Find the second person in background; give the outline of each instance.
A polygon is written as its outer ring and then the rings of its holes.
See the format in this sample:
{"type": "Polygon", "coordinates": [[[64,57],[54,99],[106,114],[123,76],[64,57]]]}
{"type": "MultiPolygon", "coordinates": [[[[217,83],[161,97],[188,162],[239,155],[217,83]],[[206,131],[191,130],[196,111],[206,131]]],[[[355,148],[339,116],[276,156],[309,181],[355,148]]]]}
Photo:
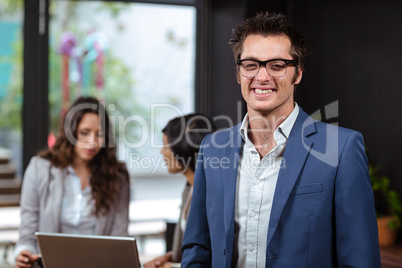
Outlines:
{"type": "Polygon", "coordinates": [[[129,199],[130,199],[129,177],[125,164],[119,162],[116,157],[116,150],[109,119],[104,107],[97,99],[90,97],[80,97],[71,106],[64,119],[56,142],[51,149],[45,150],[32,158],[25,172],[22,188],[20,205],[21,213],[20,237],[15,249],[16,267],[31,267],[39,258],[39,250],[35,235],[36,231],[44,232],[101,235],[127,236],[129,199]]]}
{"type": "Polygon", "coordinates": [[[144,264],[144,268],[152,268],[159,267],[170,268],[172,262],[181,262],[181,248],[183,237],[191,202],[193,187],[195,169],[199,148],[203,139],[206,135],[215,131],[216,127],[210,118],[202,114],[194,113],[172,119],[163,130],[163,141],[164,145],[161,151],[168,168],[168,173],[182,173],[187,179],[186,185],[182,195],[182,202],[180,216],[174,231],[173,240],[172,251],[171,251],[144,264]]]}

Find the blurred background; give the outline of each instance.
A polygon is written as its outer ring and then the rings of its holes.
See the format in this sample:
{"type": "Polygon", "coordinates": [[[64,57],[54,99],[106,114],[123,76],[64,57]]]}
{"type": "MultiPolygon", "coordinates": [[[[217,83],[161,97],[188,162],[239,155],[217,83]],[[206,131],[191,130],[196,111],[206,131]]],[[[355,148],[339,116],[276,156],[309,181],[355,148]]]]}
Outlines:
{"type": "MultiPolygon", "coordinates": [[[[402,36],[399,32],[402,27],[402,0],[354,0],[350,1],[286,0],[261,1],[255,0],[159,0],[148,1],[31,0],[0,0],[0,175],[0,206],[4,208],[18,207],[19,191],[24,170],[32,156],[50,144],[56,134],[63,111],[79,95],[92,94],[103,100],[114,125],[119,159],[125,161],[130,172],[132,185],[132,202],[157,207],[152,215],[138,215],[144,219],[155,219],[161,212],[161,203],[172,204],[179,200],[186,178],[168,174],[159,151],[162,144],[161,130],[171,118],[191,112],[202,112],[211,116],[221,129],[240,122],[245,113],[245,108],[235,76],[236,72],[233,56],[228,43],[232,28],[248,17],[259,11],[274,11],[286,14],[288,20],[304,33],[311,46],[312,54],[308,56],[302,82],[296,90],[296,101],[308,113],[321,120],[359,131],[363,134],[371,167],[393,194],[402,195],[402,173],[399,162],[402,149],[402,127],[400,123],[402,96],[400,85],[402,36]]],[[[166,249],[164,238],[170,227],[164,224],[161,228],[163,233],[146,254],[158,254],[166,249]]],[[[378,214],[389,213],[389,203],[378,207],[378,214]]],[[[6,234],[0,232],[0,240],[8,245],[6,234]]],[[[172,208],[169,221],[175,219],[177,211],[172,208]]],[[[402,243],[400,231],[396,243],[402,243]]]]}

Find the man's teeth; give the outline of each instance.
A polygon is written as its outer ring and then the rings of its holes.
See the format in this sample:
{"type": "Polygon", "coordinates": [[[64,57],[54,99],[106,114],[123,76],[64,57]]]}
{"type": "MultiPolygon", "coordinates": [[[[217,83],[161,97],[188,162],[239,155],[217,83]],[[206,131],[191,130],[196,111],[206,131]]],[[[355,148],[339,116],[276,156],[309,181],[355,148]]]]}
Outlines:
{"type": "Polygon", "coordinates": [[[272,89],[264,90],[259,89],[255,89],[255,92],[258,94],[264,94],[271,93],[274,91],[272,89]]]}

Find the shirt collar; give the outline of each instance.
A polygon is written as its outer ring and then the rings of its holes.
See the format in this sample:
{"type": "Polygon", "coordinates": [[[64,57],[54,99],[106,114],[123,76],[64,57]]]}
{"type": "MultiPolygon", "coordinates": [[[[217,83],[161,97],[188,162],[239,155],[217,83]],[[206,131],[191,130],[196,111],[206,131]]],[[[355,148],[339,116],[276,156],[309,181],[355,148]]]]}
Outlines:
{"type": "MultiPolygon", "coordinates": [[[[64,169],[65,175],[72,175],[78,178],[78,176],[75,171],[73,167],[72,166],[71,164],[69,167],[68,165],[68,167],[64,169]]],[[[88,179],[90,180],[91,179],[91,175],[88,179]]]]}
{"type": "Polygon", "coordinates": [[[76,175],[75,171],[71,165],[64,169],[66,175],[69,174],[71,174],[76,175]]]}
{"type": "MultiPolygon", "coordinates": [[[[71,165],[64,169],[65,175],[66,176],[73,176],[68,178],[74,178],[74,180],[69,179],[70,183],[76,183],[76,187],[79,187],[80,190],[81,188],[80,178],[77,175],[73,167],[71,165]]],[[[82,189],[82,193],[86,194],[91,192],[91,185],[88,185],[83,191],[82,189]]],[[[87,179],[90,181],[91,177],[87,179]]]]}
{"type": "Polygon", "coordinates": [[[289,116],[282,122],[278,128],[282,131],[286,138],[288,138],[293,127],[298,116],[299,112],[299,107],[297,103],[295,103],[295,106],[293,110],[289,116]]]}
{"type": "MultiPolygon", "coordinates": [[[[283,135],[284,135],[286,139],[288,138],[296,120],[298,116],[300,108],[299,107],[297,103],[295,103],[295,106],[293,110],[289,115],[278,127],[275,131],[274,137],[278,131],[283,135]]],[[[247,113],[244,118],[241,124],[240,129],[240,133],[242,137],[247,144],[251,143],[250,139],[249,141],[247,130],[249,121],[248,120],[248,113],[247,113]]]]}

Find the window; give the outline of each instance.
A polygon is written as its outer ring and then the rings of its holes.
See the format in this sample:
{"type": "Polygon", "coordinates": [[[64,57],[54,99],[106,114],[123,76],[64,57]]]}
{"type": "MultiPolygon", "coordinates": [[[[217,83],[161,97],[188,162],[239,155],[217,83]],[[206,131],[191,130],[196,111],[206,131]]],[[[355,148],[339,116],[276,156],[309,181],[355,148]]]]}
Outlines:
{"type": "Polygon", "coordinates": [[[23,26],[23,0],[10,0],[6,1],[2,1],[2,5],[0,8],[0,30],[1,34],[0,57],[0,147],[10,152],[10,161],[16,168],[16,174],[21,175],[22,164],[21,161],[22,147],[21,114],[23,98],[22,93],[23,75],[22,77],[23,64],[22,60],[23,56],[23,36],[22,32],[23,26]]]}
{"type": "Polygon", "coordinates": [[[56,134],[63,109],[70,104],[79,95],[93,95],[105,101],[105,105],[115,127],[120,161],[125,161],[131,174],[136,176],[165,175],[164,162],[160,152],[162,141],[162,129],[170,119],[194,111],[195,38],[196,18],[196,7],[154,4],[93,1],[53,1],[50,8],[51,18],[49,29],[49,97],[51,121],[49,135],[56,134]]]}

